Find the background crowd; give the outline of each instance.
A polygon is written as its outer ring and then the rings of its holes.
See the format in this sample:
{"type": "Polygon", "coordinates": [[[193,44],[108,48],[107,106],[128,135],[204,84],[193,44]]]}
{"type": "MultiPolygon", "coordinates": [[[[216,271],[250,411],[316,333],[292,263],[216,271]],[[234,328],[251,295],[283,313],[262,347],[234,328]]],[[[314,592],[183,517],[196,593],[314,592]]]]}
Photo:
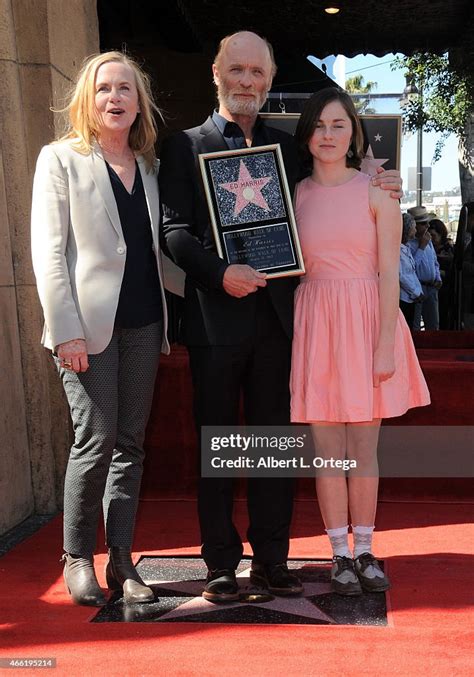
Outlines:
{"type": "Polygon", "coordinates": [[[450,239],[446,225],[433,213],[429,213],[425,206],[415,206],[403,214],[403,227],[400,251],[400,307],[411,330],[430,330],[449,329],[451,320],[450,311],[452,304],[452,297],[454,264],[454,244],[450,239]]]}

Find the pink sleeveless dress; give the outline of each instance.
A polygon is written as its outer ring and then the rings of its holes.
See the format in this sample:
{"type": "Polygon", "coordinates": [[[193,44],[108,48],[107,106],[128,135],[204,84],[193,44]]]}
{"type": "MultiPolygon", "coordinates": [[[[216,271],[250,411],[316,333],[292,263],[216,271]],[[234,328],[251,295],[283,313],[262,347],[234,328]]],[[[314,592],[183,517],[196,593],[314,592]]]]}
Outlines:
{"type": "Polygon", "coordinates": [[[396,329],[395,350],[396,373],[377,388],[373,387],[373,357],[379,330],[379,302],[376,225],[369,204],[369,176],[359,173],[346,183],[335,187],[321,186],[308,177],[299,184],[296,202],[296,219],[305,263],[306,273],[296,291],[291,380],[291,420],[295,422],[359,422],[402,415],[410,408],[430,404],[430,398],[426,383],[418,362],[410,331],[400,310],[396,329]]]}

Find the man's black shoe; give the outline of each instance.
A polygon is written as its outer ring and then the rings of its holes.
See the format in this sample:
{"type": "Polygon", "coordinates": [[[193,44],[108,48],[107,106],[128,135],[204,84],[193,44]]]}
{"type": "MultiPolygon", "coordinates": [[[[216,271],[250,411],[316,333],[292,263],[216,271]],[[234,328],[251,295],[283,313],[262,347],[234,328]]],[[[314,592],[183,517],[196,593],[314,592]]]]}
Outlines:
{"type": "Polygon", "coordinates": [[[253,561],[250,574],[250,581],[253,585],[265,588],[274,595],[287,596],[300,594],[303,590],[303,586],[297,576],[289,571],[286,564],[266,565],[262,565],[253,561]]]}
{"type": "Polygon", "coordinates": [[[234,570],[230,569],[217,569],[215,570],[209,570],[207,575],[206,582],[202,595],[208,601],[219,603],[225,603],[239,600],[239,590],[234,570]]]}

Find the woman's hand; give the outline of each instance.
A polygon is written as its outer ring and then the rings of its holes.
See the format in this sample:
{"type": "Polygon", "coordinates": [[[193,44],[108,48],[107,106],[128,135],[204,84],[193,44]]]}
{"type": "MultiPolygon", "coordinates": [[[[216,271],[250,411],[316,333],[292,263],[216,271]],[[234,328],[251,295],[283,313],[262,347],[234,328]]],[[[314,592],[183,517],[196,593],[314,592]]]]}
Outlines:
{"type": "Polygon", "coordinates": [[[383,347],[377,347],[374,354],[373,375],[373,383],[374,387],[379,387],[381,382],[385,381],[391,378],[395,371],[395,365],[394,352],[393,348],[383,347]]]}
{"type": "Polygon", "coordinates": [[[57,346],[56,350],[61,366],[66,369],[76,372],[85,372],[89,366],[86,345],[86,341],[83,339],[73,339],[73,340],[60,344],[57,346]]]}

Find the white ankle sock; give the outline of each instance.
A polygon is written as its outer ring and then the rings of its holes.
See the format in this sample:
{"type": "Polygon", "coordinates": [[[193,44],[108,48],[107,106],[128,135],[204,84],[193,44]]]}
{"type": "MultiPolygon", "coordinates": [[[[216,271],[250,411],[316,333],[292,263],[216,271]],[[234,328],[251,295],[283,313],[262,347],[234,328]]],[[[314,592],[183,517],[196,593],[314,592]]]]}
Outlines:
{"type": "Polygon", "coordinates": [[[330,540],[333,552],[333,556],[342,556],[351,558],[352,557],[351,553],[349,549],[348,540],[348,524],[347,526],[333,529],[326,529],[326,533],[327,533],[330,540]]]}
{"type": "Polygon", "coordinates": [[[356,526],[352,525],[353,538],[354,544],[354,559],[360,555],[365,552],[372,553],[372,537],[375,526],[356,526]]]}

